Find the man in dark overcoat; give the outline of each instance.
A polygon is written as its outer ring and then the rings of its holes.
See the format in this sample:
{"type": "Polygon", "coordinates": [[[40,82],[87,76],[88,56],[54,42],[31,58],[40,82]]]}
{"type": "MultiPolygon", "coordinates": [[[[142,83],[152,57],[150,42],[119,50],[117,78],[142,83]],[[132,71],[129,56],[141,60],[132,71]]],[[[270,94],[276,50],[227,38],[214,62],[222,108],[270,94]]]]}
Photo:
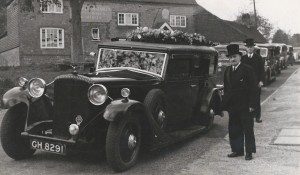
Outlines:
{"type": "Polygon", "coordinates": [[[251,67],[241,62],[242,53],[239,50],[239,45],[232,44],[227,46],[228,53],[228,57],[230,61],[232,66],[228,66],[225,71],[224,76],[224,83],[223,110],[228,111],[229,115],[229,127],[228,125],[229,132],[230,144],[232,152],[228,157],[236,157],[244,155],[244,143],[245,145],[246,153],[245,160],[252,160],[252,153],[256,152],[255,140],[253,127],[254,123],[253,117],[250,114],[254,109],[256,103],[255,96],[257,92],[256,87],[256,83],[255,76],[251,67]]]}
{"type": "Polygon", "coordinates": [[[243,56],[241,62],[250,66],[251,66],[254,71],[256,77],[257,83],[257,90],[258,92],[256,98],[257,101],[256,102],[255,110],[252,114],[254,118],[255,118],[257,123],[261,123],[262,122],[261,117],[261,106],[260,102],[261,88],[263,86],[264,78],[265,78],[264,73],[264,60],[260,55],[255,52],[254,53],[255,48],[255,44],[253,39],[246,39],[245,41],[248,52],[247,54],[243,56]]]}

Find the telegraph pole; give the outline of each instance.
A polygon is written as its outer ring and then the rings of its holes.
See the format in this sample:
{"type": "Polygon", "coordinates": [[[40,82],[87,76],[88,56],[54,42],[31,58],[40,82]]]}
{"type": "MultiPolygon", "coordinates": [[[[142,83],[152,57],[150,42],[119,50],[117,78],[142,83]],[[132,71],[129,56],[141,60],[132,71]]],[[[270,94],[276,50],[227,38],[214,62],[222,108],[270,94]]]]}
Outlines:
{"type": "Polygon", "coordinates": [[[254,11],[255,23],[255,27],[257,30],[258,25],[257,27],[257,15],[256,8],[256,4],[255,0],[253,0],[254,7],[254,11]]]}

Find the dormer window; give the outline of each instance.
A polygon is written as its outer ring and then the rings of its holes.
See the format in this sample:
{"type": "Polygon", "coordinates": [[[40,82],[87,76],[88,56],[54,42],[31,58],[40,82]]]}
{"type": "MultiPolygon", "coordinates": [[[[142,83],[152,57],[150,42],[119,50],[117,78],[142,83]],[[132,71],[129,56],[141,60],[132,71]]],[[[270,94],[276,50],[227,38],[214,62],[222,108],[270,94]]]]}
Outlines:
{"type": "Polygon", "coordinates": [[[61,13],[59,14],[63,13],[63,0],[56,0],[55,2],[52,0],[51,1],[47,0],[40,0],[40,9],[42,13],[61,13]]]}

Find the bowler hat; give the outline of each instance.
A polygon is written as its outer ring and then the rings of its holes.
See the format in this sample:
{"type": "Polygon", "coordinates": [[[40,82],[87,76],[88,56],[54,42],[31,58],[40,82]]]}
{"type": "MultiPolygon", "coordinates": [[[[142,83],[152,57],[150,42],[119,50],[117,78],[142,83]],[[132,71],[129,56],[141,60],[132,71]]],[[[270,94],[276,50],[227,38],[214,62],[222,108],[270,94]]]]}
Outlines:
{"type": "Polygon", "coordinates": [[[250,46],[255,46],[255,44],[254,39],[250,38],[247,39],[243,42],[247,45],[246,46],[252,47],[250,46]]]}
{"type": "Polygon", "coordinates": [[[235,44],[231,44],[227,46],[227,48],[228,54],[226,56],[228,57],[233,55],[238,54],[242,56],[242,54],[239,50],[239,45],[235,44]]]}

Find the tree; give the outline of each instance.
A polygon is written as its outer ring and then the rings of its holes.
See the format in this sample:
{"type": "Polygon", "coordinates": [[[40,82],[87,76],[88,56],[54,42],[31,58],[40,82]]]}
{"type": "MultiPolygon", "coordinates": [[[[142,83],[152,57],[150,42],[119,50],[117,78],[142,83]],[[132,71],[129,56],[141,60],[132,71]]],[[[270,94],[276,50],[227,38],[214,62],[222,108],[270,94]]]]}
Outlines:
{"type": "MultiPolygon", "coordinates": [[[[76,64],[81,65],[83,62],[83,52],[82,43],[81,24],[81,11],[83,4],[85,0],[69,0],[70,5],[71,17],[70,21],[72,28],[71,33],[71,59],[73,64],[76,64]]],[[[33,5],[34,2],[40,2],[40,0],[24,0],[24,5],[21,10],[28,11],[32,11],[34,10],[33,5]]],[[[41,4],[42,3],[46,4],[51,3],[59,4],[61,2],[58,0],[42,0],[41,4]]]]}
{"type": "MultiPolygon", "coordinates": [[[[269,22],[270,21],[262,16],[258,15],[257,16],[257,28],[260,33],[268,40],[272,39],[271,38],[271,33],[273,29],[273,25],[269,22]]],[[[249,27],[251,26],[255,26],[255,17],[254,13],[242,13],[238,15],[235,21],[241,24],[246,25],[249,27]]]]}
{"type": "Polygon", "coordinates": [[[275,33],[272,40],[273,43],[282,43],[289,44],[290,42],[289,38],[290,38],[288,34],[282,30],[280,29],[278,29],[275,33]]]}
{"type": "Polygon", "coordinates": [[[3,4],[0,4],[0,33],[0,37],[4,35],[5,35],[6,31],[6,10],[4,6],[1,6],[3,4]]]}
{"type": "Polygon", "coordinates": [[[71,58],[74,64],[79,64],[83,63],[83,53],[82,42],[81,25],[82,27],[81,20],[81,11],[83,4],[85,0],[70,0],[71,14],[72,35],[71,44],[71,58]]]}
{"type": "Polygon", "coordinates": [[[300,34],[298,33],[299,34],[294,34],[291,39],[291,42],[294,47],[300,47],[300,34]]]}

